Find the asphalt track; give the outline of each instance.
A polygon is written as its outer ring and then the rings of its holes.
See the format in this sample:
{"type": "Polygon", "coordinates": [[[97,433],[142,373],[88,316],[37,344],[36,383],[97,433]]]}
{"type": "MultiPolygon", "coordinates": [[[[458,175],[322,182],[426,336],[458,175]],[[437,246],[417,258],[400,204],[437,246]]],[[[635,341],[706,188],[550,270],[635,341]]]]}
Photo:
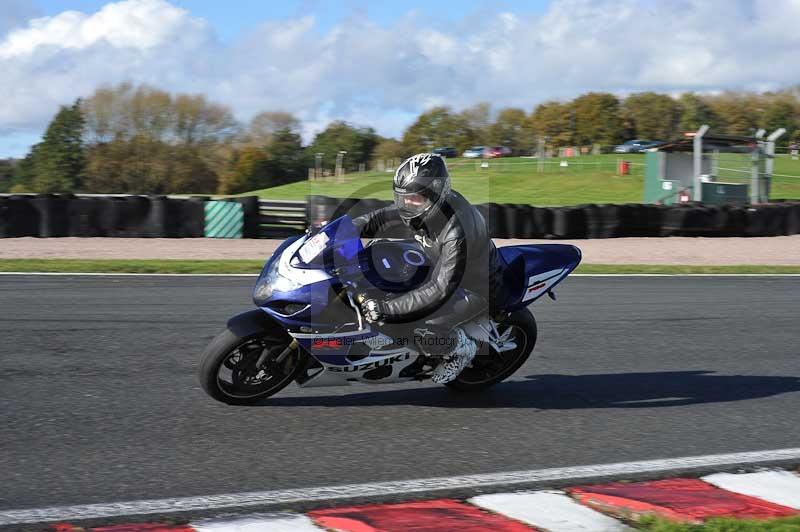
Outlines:
{"type": "Polygon", "coordinates": [[[556,467],[796,447],[800,439],[800,277],[585,277],[568,279],[558,292],[559,302],[543,300],[533,306],[541,329],[536,354],[512,379],[482,396],[464,398],[435,385],[359,386],[302,390],[292,387],[258,407],[229,407],[206,398],[194,379],[199,352],[231,314],[250,308],[250,278],[152,277],[0,276],[0,510],[332,485],[556,467]]]}

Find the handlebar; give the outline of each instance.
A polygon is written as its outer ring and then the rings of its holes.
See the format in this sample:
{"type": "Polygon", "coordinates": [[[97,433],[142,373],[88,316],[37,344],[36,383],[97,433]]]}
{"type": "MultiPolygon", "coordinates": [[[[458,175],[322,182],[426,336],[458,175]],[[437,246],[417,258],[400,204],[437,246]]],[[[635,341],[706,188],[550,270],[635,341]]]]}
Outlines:
{"type": "Polygon", "coordinates": [[[337,293],[336,300],[344,301],[346,299],[356,314],[358,323],[358,330],[365,330],[363,316],[361,312],[360,305],[364,299],[363,294],[354,292],[357,288],[357,283],[352,280],[343,280],[343,288],[337,293]]]}

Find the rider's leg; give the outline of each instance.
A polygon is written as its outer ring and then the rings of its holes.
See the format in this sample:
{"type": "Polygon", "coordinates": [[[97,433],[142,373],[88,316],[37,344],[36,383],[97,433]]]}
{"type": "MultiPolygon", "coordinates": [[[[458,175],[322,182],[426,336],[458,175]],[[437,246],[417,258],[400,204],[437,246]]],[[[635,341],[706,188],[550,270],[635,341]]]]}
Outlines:
{"type": "Polygon", "coordinates": [[[442,309],[426,320],[425,327],[415,329],[415,341],[422,351],[433,357],[441,357],[441,361],[434,370],[432,376],[432,381],[438,383],[446,383],[455,379],[473,360],[477,352],[477,345],[475,341],[467,336],[463,329],[459,325],[487,311],[487,302],[475,294],[464,291],[459,299],[452,306],[448,305],[446,310],[442,309]]]}
{"type": "Polygon", "coordinates": [[[472,362],[477,352],[477,345],[475,341],[467,336],[463,329],[457,327],[452,332],[452,336],[455,340],[452,352],[443,358],[441,362],[434,370],[430,379],[434,382],[442,384],[452,381],[472,362]]]}

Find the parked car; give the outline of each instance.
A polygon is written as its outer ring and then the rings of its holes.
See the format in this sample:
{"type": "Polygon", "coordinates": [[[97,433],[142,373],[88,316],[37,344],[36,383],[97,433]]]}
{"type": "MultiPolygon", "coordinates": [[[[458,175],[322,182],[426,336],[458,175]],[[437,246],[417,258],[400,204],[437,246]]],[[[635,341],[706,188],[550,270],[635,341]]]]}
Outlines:
{"type": "Polygon", "coordinates": [[[650,141],[650,143],[646,145],[641,147],[641,150],[644,151],[664,145],[667,142],[658,140],[653,140],[655,141],[650,141]]]}
{"type": "Polygon", "coordinates": [[[458,156],[457,150],[453,147],[437,147],[432,150],[432,153],[437,154],[445,158],[453,158],[458,156]]]}
{"type": "Polygon", "coordinates": [[[658,146],[665,143],[662,141],[655,141],[640,139],[633,139],[627,141],[622,144],[615,147],[614,149],[614,153],[639,153],[658,146]]]}
{"type": "Polygon", "coordinates": [[[473,146],[463,152],[462,156],[466,158],[478,158],[483,157],[485,152],[487,148],[483,146],[473,146]]]}
{"type": "Polygon", "coordinates": [[[487,148],[485,152],[486,157],[492,158],[510,156],[512,152],[510,148],[503,146],[492,146],[494,147],[487,148]]]}

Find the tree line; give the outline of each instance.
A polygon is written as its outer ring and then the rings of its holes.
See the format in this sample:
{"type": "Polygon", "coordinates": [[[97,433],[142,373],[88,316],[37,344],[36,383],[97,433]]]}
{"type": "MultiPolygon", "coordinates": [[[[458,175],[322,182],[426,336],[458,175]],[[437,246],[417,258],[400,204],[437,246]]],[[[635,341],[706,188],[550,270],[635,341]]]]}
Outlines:
{"type": "Polygon", "coordinates": [[[246,124],[237,123],[229,107],[209,101],[204,95],[174,94],[152,87],[127,83],[99,88],[92,95],[61,108],[49,124],[40,143],[33,146],[24,160],[0,162],[0,192],[64,192],[161,194],[184,193],[212,193],[233,194],[305,179],[315,165],[332,172],[338,153],[347,152],[341,161],[346,172],[375,165],[376,161],[393,161],[414,153],[447,146],[460,151],[474,145],[508,146],[516,154],[533,154],[543,140],[548,147],[600,145],[607,148],[631,138],[670,140],[708,123],[714,132],[750,136],[757,129],[787,128],[781,144],[796,142],[800,133],[800,88],[765,93],[731,92],[709,95],[685,93],[677,97],[653,92],[637,93],[621,98],[609,93],[591,92],[566,102],[549,100],[528,112],[519,108],[504,108],[495,112],[484,102],[460,111],[442,105],[423,112],[405,131],[400,139],[382,137],[371,127],[358,126],[341,121],[332,122],[307,145],[302,144],[300,120],[288,113],[279,111],[261,112],[246,124]]]}

